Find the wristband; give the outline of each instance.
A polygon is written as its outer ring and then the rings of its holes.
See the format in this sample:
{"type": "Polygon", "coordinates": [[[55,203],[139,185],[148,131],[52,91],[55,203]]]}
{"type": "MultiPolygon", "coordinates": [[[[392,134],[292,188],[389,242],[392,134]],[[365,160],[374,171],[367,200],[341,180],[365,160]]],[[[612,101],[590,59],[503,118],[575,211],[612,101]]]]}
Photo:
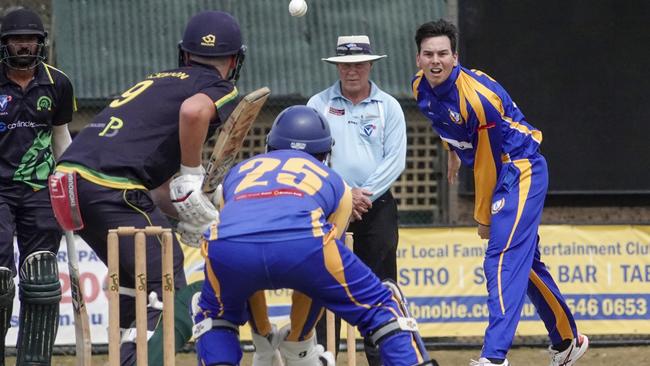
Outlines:
{"type": "Polygon", "coordinates": [[[183,175],[201,175],[201,176],[205,175],[205,170],[202,165],[200,165],[196,167],[189,167],[181,164],[180,167],[180,174],[183,175]]]}

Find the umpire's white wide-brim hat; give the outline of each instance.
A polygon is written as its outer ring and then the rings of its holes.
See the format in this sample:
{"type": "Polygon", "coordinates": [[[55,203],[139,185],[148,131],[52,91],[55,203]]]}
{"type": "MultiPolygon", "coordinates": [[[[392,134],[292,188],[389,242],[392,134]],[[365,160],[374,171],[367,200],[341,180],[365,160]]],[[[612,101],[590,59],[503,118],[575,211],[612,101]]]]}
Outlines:
{"type": "Polygon", "coordinates": [[[336,51],[336,56],[321,59],[323,61],[334,64],[343,63],[358,63],[362,62],[373,61],[387,57],[386,55],[373,55],[370,46],[369,36],[364,35],[355,35],[351,36],[342,36],[338,37],[336,51]]]}

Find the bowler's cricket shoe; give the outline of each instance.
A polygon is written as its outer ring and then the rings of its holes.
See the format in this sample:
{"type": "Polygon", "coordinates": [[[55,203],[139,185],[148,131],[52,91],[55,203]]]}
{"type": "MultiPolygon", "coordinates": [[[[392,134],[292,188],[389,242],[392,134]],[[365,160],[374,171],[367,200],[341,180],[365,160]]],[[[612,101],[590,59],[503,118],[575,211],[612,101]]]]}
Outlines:
{"type": "Polygon", "coordinates": [[[579,358],[587,351],[589,345],[589,341],[587,336],[579,334],[577,339],[573,339],[569,347],[562,351],[558,351],[551,348],[553,347],[549,347],[549,352],[551,356],[551,361],[550,366],[570,366],[574,365],[579,358]]]}
{"type": "Polygon", "coordinates": [[[501,363],[497,364],[492,362],[489,359],[482,357],[477,361],[472,359],[469,365],[472,366],[508,366],[510,365],[507,359],[506,359],[501,363]]]}

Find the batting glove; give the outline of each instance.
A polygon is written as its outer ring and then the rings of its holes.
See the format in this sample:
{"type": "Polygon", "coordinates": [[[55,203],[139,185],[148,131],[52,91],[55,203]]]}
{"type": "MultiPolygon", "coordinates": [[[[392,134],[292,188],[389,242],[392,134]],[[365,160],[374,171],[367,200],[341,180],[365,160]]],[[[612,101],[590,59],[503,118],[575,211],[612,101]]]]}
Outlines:
{"type": "Polygon", "coordinates": [[[210,200],[202,191],[203,175],[187,174],[174,178],[170,184],[170,195],[171,201],[179,215],[180,221],[197,225],[203,225],[214,221],[218,216],[218,212],[210,200]]]}
{"type": "Polygon", "coordinates": [[[196,225],[188,222],[180,221],[177,226],[176,231],[179,234],[181,243],[191,247],[200,248],[204,233],[210,228],[211,222],[206,224],[200,225],[196,225]]]}

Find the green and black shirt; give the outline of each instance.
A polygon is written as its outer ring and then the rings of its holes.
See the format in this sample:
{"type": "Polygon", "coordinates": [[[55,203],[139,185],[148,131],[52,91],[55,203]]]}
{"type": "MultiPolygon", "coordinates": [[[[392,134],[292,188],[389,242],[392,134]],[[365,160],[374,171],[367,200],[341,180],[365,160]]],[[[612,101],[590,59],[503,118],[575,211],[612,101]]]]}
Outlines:
{"type": "Polygon", "coordinates": [[[37,190],[46,187],[46,182],[55,165],[51,144],[52,138],[52,126],[67,124],[72,120],[72,114],[76,107],[72,84],[64,73],[49,65],[42,63],[37,66],[34,78],[24,90],[17,84],[6,77],[6,65],[0,63],[0,152],[0,182],[7,184],[11,182],[22,182],[37,190]]]}

